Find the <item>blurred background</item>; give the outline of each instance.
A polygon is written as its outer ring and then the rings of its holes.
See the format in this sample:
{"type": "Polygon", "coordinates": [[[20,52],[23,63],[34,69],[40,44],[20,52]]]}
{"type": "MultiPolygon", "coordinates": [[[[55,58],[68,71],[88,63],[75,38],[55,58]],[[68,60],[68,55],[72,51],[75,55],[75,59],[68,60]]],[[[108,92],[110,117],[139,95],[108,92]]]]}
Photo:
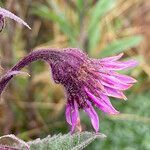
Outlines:
{"type": "MultiPolygon", "coordinates": [[[[83,49],[90,57],[99,58],[124,52],[123,59],[134,58],[138,60],[139,66],[134,69],[124,71],[123,73],[131,75],[139,81],[131,89],[126,92],[128,99],[127,101],[119,100],[111,98],[113,104],[122,114],[113,117],[105,115],[98,111],[100,118],[100,132],[106,134],[107,138],[102,141],[97,140],[90,145],[86,150],[98,150],[102,149],[123,150],[150,150],[150,60],[150,0],[60,0],[0,0],[0,6],[9,10],[26,21],[31,26],[32,30],[23,27],[8,19],[5,20],[5,28],[0,34],[0,57],[1,65],[4,69],[0,71],[1,75],[6,71],[24,56],[34,49],[42,47],[58,48],[73,47],[77,47],[83,49]]],[[[49,134],[65,133],[69,132],[69,128],[66,122],[64,113],[65,107],[65,102],[63,88],[59,85],[55,84],[51,78],[49,67],[44,63],[39,61],[33,63],[25,69],[32,77],[15,77],[9,84],[2,96],[0,106],[0,135],[8,134],[12,133],[26,141],[40,137],[44,137],[49,134]]],[[[81,111],[81,118],[83,130],[93,131],[88,117],[81,111]]]]}

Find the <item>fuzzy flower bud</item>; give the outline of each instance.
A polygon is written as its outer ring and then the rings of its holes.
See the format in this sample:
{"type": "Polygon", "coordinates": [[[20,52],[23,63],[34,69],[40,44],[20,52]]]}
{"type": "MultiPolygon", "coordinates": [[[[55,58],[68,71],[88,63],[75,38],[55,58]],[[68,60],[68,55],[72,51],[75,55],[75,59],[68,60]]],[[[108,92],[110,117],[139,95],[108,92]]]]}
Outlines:
{"type": "Polygon", "coordinates": [[[9,11],[5,9],[0,7],[0,31],[3,29],[4,25],[4,20],[6,17],[14,20],[20,24],[22,24],[30,29],[31,29],[27,23],[25,22],[20,18],[9,11]]]}

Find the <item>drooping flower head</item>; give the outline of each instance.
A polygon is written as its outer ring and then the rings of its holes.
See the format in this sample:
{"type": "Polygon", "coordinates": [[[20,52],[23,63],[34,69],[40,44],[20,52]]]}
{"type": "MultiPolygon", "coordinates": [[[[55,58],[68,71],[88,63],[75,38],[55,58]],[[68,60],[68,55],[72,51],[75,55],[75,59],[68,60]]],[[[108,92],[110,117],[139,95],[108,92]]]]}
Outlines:
{"type": "Polygon", "coordinates": [[[6,17],[14,20],[20,24],[22,24],[30,29],[31,29],[27,23],[25,22],[20,18],[9,11],[5,9],[0,7],[0,31],[3,29],[4,25],[4,20],[6,17]]]}
{"type": "Polygon", "coordinates": [[[81,130],[79,112],[80,109],[84,110],[87,114],[91,120],[91,122],[96,132],[100,131],[99,130],[99,118],[95,110],[94,111],[94,106],[101,110],[105,113],[112,115],[120,113],[112,106],[108,96],[123,99],[127,99],[123,93],[123,92],[132,86],[136,81],[136,80],[131,77],[117,73],[116,71],[136,66],[137,62],[133,60],[122,62],[119,61],[123,54],[120,54],[116,56],[99,59],[94,59],[90,58],[80,50],[75,48],[61,49],[63,50],[55,49],[50,49],[40,50],[34,51],[29,54],[20,61],[13,67],[3,76],[1,77],[0,82],[0,95],[11,78],[15,75],[19,73],[22,68],[30,63],[39,59],[46,61],[50,65],[53,78],[56,83],[61,84],[65,87],[66,93],[66,119],[68,123],[71,127],[71,132],[75,132],[75,129],[81,130]]]}

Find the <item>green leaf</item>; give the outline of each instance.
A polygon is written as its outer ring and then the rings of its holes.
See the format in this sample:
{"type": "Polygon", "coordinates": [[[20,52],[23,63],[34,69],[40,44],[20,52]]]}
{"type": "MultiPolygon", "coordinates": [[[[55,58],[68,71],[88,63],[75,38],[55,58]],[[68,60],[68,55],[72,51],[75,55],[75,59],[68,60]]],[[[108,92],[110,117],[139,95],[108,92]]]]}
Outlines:
{"type": "Polygon", "coordinates": [[[124,51],[129,49],[130,48],[137,46],[142,40],[142,36],[130,36],[132,37],[127,37],[120,39],[117,40],[112,42],[109,44],[108,45],[108,46],[101,51],[100,56],[103,57],[116,54],[119,53],[124,52],[124,51]]]}
{"type": "Polygon", "coordinates": [[[73,45],[74,43],[75,45],[76,33],[73,27],[66,18],[65,15],[54,12],[50,10],[47,6],[42,5],[41,4],[39,8],[38,6],[34,8],[32,8],[32,14],[34,14],[42,18],[44,18],[48,20],[53,21],[59,25],[61,31],[67,35],[73,45]]]}
{"type": "MultiPolygon", "coordinates": [[[[123,103],[118,103],[118,102],[114,100],[115,106],[119,109],[121,113],[120,114],[115,116],[116,118],[111,118],[114,116],[106,116],[108,117],[101,121],[101,127],[105,133],[106,133],[109,138],[108,140],[104,140],[100,143],[99,141],[95,141],[86,148],[86,150],[138,150],[149,150],[150,148],[150,131],[150,115],[149,111],[150,105],[150,91],[147,87],[147,91],[145,90],[141,91],[139,90],[143,84],[138,77],[138,83],[133,87],[137,89],[130,90],[127,96],[129,100],[123,103]],[[126,113],[125,117],[124,114],[122,117],[122,113],[126,113]],[[112,144],[113,142],[113,146],[112,148],[112,144]]],[[[144,85],[145,83],[145,79],[143,79],[144,81],[144,85]]]]}
{"type": "Polygon", "coordinates": [[[83,7],[84,1],[82,0],[77,0],[76,3],[78,10],[81,11],[83,7]]]}
{"type": "Polygon", "coordinates": [[[29,145],[22,140],[16,137],[15,135],[11,134],[9,135],[5,135],[0,137],[0,150],[9,150],[7,149],[12,150],[18,149],[23,150],[28,150],[29,149],[29,145]]]}
{"type": "Polygon", "coordinates": [[[91,53],[94,48],[95,48],[97,44],[100,39],[101,33],[101,28],[102,27],[99,26],[95,27],[95,31],[94,29],[90,36],[89,38],[89,42],[88,45],[89,43],[89,47],[90,53],[91,53]]]}
{"type": "Polygon", "coordinates": [[[110,1],[104,0],[99,0],[96,4],[92,10],[92,13],[90,17],[91,18],[90,20],[90,24],[88,28],[89,40],[89,49],[91,54],[91,51],[95,48],[97,44],[100,39],[100,35],[101,35],[100,33],[101,27],[99,23],[100,23],[100,21],[104,15],[105,15],[114,7],[116,3],[115,2],[117,1],[113,0],[108,0],[110,1]]]}
{"type": "Polygon", "coordinates": [[[33,141],[27,142],[27,143],[25,142],[13,135],[7,135],[0,137],[0,149],[7,149],[5,148],[12,150],[17,149],[28,150],[26,149],[35,150],[80,150],[84,148],[97,138],[101,139],[106,137],[105,135],[100,133],[83,132],[81,133],[76,133],[72,135],[70,133],[63,135],[62,134],[54,135],[52,138],[50,135],[43,139],[42,140],[39,138],[33,141]]]}
{"type": "Polygon", "coordinates": [[[91,18],[90,20],[89,31],[88,29],[90,35],[92,31],[95,30],[95,27],[99,22],[103,16],[107,14],[115,5],[116,0],[108,0],[110,1],[104,0],[99,0],[96,4],[92,10],[90,18],[91,18]]]}
{"type": "Polygon", "coordinates": [[[53,137],[49,136],[41,140],[42,139],[38,139],[34,141],[27,143],[30,145],[30,149],[33,150],[80,150],[84,148],[97,138],[101,138],[100,139],[105,137],[105,135],[100,133],[83,132],[81,133],[76,133],[72,135],[70,133],[65,135],[57,134],[59,135],[54,135],[53,137]]]}

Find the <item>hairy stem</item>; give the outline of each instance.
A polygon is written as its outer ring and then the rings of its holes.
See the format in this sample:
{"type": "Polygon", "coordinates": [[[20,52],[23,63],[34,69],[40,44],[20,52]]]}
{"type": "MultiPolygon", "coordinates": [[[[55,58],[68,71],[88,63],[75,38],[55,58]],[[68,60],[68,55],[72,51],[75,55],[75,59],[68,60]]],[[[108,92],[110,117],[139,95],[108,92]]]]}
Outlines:
{"type": "Polygon", "coordinates": [[[30,53],[26,56],[20,61],[9,70],[5,75],[0,78],[0,95],[7,84],[13,77],[15,74],[16,73],[12,74],[12,71],[19,71],[26,66],[35,61],[40,60],[48,61],[50,63],[54,60],[58,58],[60,53],[62,53],[57,49],[47,49],[43,50],[40,50],[34,51],[30,53]]]}

